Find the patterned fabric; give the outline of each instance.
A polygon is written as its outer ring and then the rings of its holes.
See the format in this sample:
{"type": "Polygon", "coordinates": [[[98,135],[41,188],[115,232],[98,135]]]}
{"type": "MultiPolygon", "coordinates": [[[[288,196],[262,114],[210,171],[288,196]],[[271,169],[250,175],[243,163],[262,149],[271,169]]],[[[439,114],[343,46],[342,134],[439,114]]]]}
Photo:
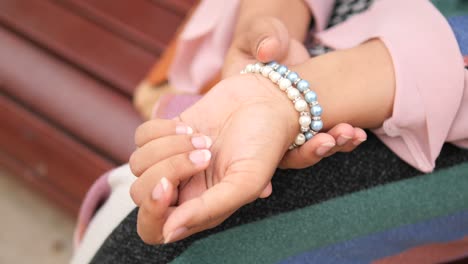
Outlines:
{"type": "MultiPolygon", "coordinates": [[[[330,18],[327,28],[331,27],[345,21],[351,17],[364,11],[372,4],[373,0],[337,0],[334,7],[333,12],[330,18]]],[[[310,55],[314,57],[315,56],[322,55],[332,50],[332,49],[314,41],[312,33],[309,37],[306,45],[310,55]]]]}
{"type": "Polygon", "coordinates": [[[260,199],[242,208],[218,227],[208,230],[176,243],[160,246],[148,246],[141,241],[136,232],[136,220],[138,209],[134,210],[111,234],[95,256],[92,263],[189,263],[277,263],[282,261],[294,263],[295,259],[305,254],[320,256],[322,260],[329,259],[328,263],[346,263],[346,261],[332,261],[341,256],[340,260],[356,257],[365,259],[367,255],[375,259],[402,252],[422,243],[445,242],[454,238],[459,239],[468,234],[464,212],[468,211],[468,160],[468,150],[459,149],[449,144],[445,145],[437,162],[436,171],[432,174],[424,175],[399,159],[374,136],[369,133],[369,139],[352,153],[335,155],[310,168],[302,170],[278,170],[272,180],[273,194],[267,199],[260,199]],[[417,231],[435,223],[441,227],[440,233],[428,234],[417,231]],[[439,236],[443,232],[442,223],[453,223],[450,235],[439,236]],[[406,230],[413,230],[411,238],[400,236],[406,230]],[[337,248],[349,249],[342,254],[335,255],[337,248]],[[371,243],[375,247],[365,248],[371,243]]]}

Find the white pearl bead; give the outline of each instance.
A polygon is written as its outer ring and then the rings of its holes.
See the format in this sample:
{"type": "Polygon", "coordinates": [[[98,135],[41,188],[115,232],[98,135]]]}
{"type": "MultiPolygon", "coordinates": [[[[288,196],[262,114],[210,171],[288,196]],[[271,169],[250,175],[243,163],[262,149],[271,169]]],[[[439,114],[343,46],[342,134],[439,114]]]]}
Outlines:
{"type": "Polygon", "coordinates": [[[308,105],[306,101],[302,99],[300,99],[295,102],[295,109],[299,112],[305,111],[308,107],[308,105]]]}
{"type": "Polygon", "coordinates": [[[308,127],[311,123],[312,121],[310,116],[302,116],[299,118],[299,122],[302,127],[308,127]]]}
{"type": "Polygon", "coordinates": [[[245,70],[247,73],[251,73],[253,70],[254,65],[252,64],[248,64],[245,69],[245,70]]]}
{"type": "Polygon", "coordinates": [[[300,93],[298,89],[291,87],[286,90],[287,91],[287,95],[289,99],[293,100],[301,95],[300,94],[300,93]]]}
{"type": "Polygon", "coordinates": [[[253,67],[253,72],[255,73],[259,73],[261,71],[262,67],[262,65],[258,63],[256,63],[253,67]]]}
{"type": "Polygon", "coordinates": [[[300,133],[301,134],[298,134],[295,140],[295,144],[299,146],[304,144],[306,142],[306,138],[305,138],[304,134],[300,133]]]}
{"type": "Polygon", "coordinates": [[[269,66],[264,66],[261,72],[264,77],[268,77],[270,73],[273,69],[269,66]]]}
{"type": "Polygon", "coordinates": [[[284,91],[292,85],[290,84],[292,84],[290,80],[286,78],[281,78],[279,81],[279,88],[283,91],[284,91]]]}
{"type": "Polygon", "coordinates": [[[281,77],[281,76],[278,72],[274,71],[272,71],[269,75],[270,80],[275,83],[277,83],[277,82],[281,77]]]}

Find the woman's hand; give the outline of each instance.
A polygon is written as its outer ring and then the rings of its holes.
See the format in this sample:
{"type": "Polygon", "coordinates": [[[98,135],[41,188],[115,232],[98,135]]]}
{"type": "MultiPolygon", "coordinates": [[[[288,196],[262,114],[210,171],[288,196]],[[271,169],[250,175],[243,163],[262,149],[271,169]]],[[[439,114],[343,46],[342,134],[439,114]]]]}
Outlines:
{"type": "Polygon", "coordinates": [[[234,39],[228,50],[222,71],[223,79],[238,74],[248,64],[256,61],[267,62],[275,60],[288,65],[292,65],[299,64],[309,59],[309,54],[301,42],[289,36],[288,28],[277,18],[265,16],[267,17],[257,17],[251,22],[249,27],[247,28],[234,39]]]}
{"type": "MultiPolygon", "coordinates": [[[[238,75],[221,82],[202,99],[181,115],[179,121],[198,132],[209,136],[210,140],[204,140],[205,144],[193,144],[193,135],[171,135],[168,131],[176,131],[174,123],[168,130],[162,123],[175,121],[154,120],[146,123],[139,128],[136,134],[137,144],[140,148],[131,156],[130,164],[134,174],[141,177],[132,186],[132,199],[141,207],[138,223],[139,234],[147,243],[160,243],[163,236],[167,242],[178,240],[195,233],[218,225],[240,207],[260,197],[267,197],[271,192],[271,177],[289,146],[299,131],[298,115],[289,99],[270,81],[263,77],[252,75],[238,75]],[[196,148],[210,148],[210,155],[205,151],[201,156],[205,158],[199,167],[188,166],[187,172],[178,162],[170,161],[174,156],[187,157],[187,152],[192,151],[196,148]],[[163,186],[174,186],[173,190],[165,202],[158,206],[151,197],[158,182],[163,186]],[[167,177],[169,184],[161,182],[162,177],[167,177]],[[203,163],[208,161],[208,156],[213,157],[209,165],[203,163]],[[168,207],[169,199],[175,207],[168,207]]],[[[334,138],[326,133],[317,134],[310,142],[319,146],[324,144],[330,147],[336,146],[334,138]]],[[[317,160],[323,157],[316,155],[317,160]]]]}
{"type": "MultiPolygon", "coordinates": [[[[275,17],[256,17],[243,32],[238,34],[228,51],[223,69],[223,76],[226,77],[236,75],[248,64],[256,61],[267,62],[275,60],[287,65],[298,65],[303,63],[310,59],[309,55],[304,45],[289,36],[288,30],[282,21],[275,17]]],[[[349,152],[353,150],[361,143],[366,140],[367,136],[363,129],[345,123],[341,123],[330,129],[326,134],[319,134],[313,141],[309,141],[299,149],[287,153],[284,157],[280,165],[281,168],[303,168],[312,166],[318,162],[324,157],[329,156],[337,152],[349,152]]]]}
{"type": "MultiPolygon", "coordinates": [[[[208,136],[214,141],[210,149],[214,158],[206,169],[201,173],[188,178],[183,175],[176,179],[172,179],[172,185],[176,188],[183,180],[190,179],[178,190],[177,207],[168,210],[167,219],[162,230],[166,240],[174,241],[217,225],[242,206],[258,198],[268,185],[279,162],[290,144],[299,130],[298,116],[288,98],[268,80],[262,77],[239,75],[221,82],[202,99],[189,109],[180,115],[180,120],[198,132],[208,136]],[[177,231],[177,237],[174,236],[176,230],[184,230],[183,234],[177,231]]],[[[139,206],[151,199],[151,187],[163,177],[159,164],[169,156],[180,155],[189,150],[183,148],[175,152],[171,149],[185,145],[178,139],[158,138],[157,133],[153,134],[140,131],[136,138],[142,138],[141,134],[153,135],[137,143],[141,146],[132,156],[130,163],[133,172],[140,177],[132,188],[132,197],[139,206]]],[[[139,230],[158,230],[158,221],[139,222],[139,230]]],[[[155,243],[158,239],[148,239],[147,235],[139,233],[145,241],[155,243]]],[[[145,209],[142,214],[149,213],[145,209]]],[[[173,166],[169,162],[167,166],[173,166]]]]}
{"type": "MultiPolygon", "coordinates": [[[[305,151],[308,145],[317,152],[322,147],[329,147],[327,155],[333,152],[335,137],[321,132],[300,148],[283,156],[299,129],[298,116],[287,97],[268,80],[260,76],[250,75],[237,75],[222,81],[202,99],[181,115],[179,121],[189,125],[193,130],[209,136],[213,143],[208,153],[206,149],[197,158],[207,168],[201,171],[199,166],[188,170],[182,170],[183,163],[165,162],[170,157],[180,155],[192,150],[185,148],[182,141],[164,139],[150,127],[157,126],[152,123],[145,123],[137,134],[137,143],[140,147],[132,157],[130,164],[134,173],[141,178],[136,181],[132,188],[132,197],[139,206],[144,207],[139,216],[138,229],[141,237],[148,243],[159,243],[164,236],[166,242],[176,241],[197,232],[216,226],[243,205],[271,192],[269,185],[272,174],[282,158],[283,162],[293,155],[307,157],[311,152],[305,151]],[[168,200],[173,207],[163,204],[162,209],[154,205],[144,206],[145,201],[151,200],[152,194],[161,192],[152,190],[158,181],[161,188],[168,190],[168,200]],[[172,186],[179,191],[171,193],[167,186],[172,186]],[[153,141],[166,142],[162,145],[153,141]],[[162,180],[166,176],[169,181],[162,180]]],[[[377,127],[390,115],[394,92],[394,79],[391,59],[384,45],[378,40],[372,40],[350,50],[331,53],[309,61],[293,69],[302,73],[307,73],[316,82],[321,101],[327,111],[324,116],[325,129],[330,129],[331,133],[338,122],[350,122],[370,128],[377,127]],[[362,73],[371,73],[364,79],[362,73]],[[341,78],[335,78],[339,72],[341,78]]],[[[345,145],[362,140],[358,138],[351,138],[345,145]]],[[[203,147],[208,148],[208,140],[203,147]]]]}

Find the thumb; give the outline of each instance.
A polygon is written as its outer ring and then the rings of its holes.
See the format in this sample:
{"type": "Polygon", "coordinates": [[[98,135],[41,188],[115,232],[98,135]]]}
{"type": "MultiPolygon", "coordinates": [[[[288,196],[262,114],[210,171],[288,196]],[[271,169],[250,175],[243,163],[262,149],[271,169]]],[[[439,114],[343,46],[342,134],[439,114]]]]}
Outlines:
{"type": "Polygon", "coordinates": [[[259,196],[261,198],[268,198],[272,193],[272,186],[271,182],[270,182],[261,193],[259,196]]]}
{"type": "MultiPolygon", "coordinates": [[[[165,243],[176,241],[191,235],[218,225],[238,209],[244,205],[249,203],[257,199],[265,188],[267,184],[263,184],[264,178],[269,174],[274,173],[267,170],[251,171],[243,169],[241,170],[235,170],[220,181],[211,188],[207,190],[200,196],[187,201],[181,204],[169,215],[163,228],[165,243]],[[258,175],[265,175],[263,177],[258,175]]],[[[257,164],[256,169],[262,166],[257,164]]],[[[241,168],[246,168],[242,164],[241,168]]]]}
{"type": "Polygon", "coordinates": [[[246,51],[253,55],[257,61],[266,62],[275,60],[280,61],[286,56],[289,49],[289,34],[285,25],[278,19],[271,17],[262,17],[254,20],[246,35],[247,40],[244,42],[246,51]]]}

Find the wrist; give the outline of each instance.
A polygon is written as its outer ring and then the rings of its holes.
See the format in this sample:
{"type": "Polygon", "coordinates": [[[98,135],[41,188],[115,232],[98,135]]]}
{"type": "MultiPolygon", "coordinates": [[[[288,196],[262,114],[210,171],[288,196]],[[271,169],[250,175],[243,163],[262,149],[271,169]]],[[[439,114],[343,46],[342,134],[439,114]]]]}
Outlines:
{"type": "Polygon", "coordinates": [[[318,95],[318,99],[324,110],[322,115],[325,131],[340,123],[345,123],[364,128],[375,128],[380,126],[386,119],[390,117],[392,112],[395,84],[392,61],[383,43],[378,40],[373,40],[351,49],[333,52],[310,59],[302,64],[291,67],[295,71],[299,73],[301,77],[311,83],[311,87],[318,95]]]}
{"type": "Polygon", "coordinates": [[[288,98],[287,94],[279,89],[277,84],[274,83],[269,79],[265,77],[258,75],[260,76],[256,76],[258,80],[261,85],[262,89],[264,89],[263,93],[270,98],[269,105],[276,110],[279,119],[280,119],[284,129],[283,135],[285,135],[285,143],[284,147],[287,149],[296,138],[300,129],[300,125],[298,121],[300,116],[298,112],[295,108],[294,103],[288,98]]]}
{"type": "MultiPolygon", "coordinates": [[[[321,107],[316,100],[316,92],[310,91],[308,82],[299,78],[296,74],[291,72],[287,67],[276,62],[272,62],[266,65],[259,63],[247,65],[241,73],[245,74],[252,73],[262,75],[278,87],[269,90],[272,91],[282,91],[294,105],[294,111],[281,111],[283,116],[290,116],[280,123],[288,124],[287,128],[293,128],[289,131],[296,131],[294,140],[288,149],[292,149],[302,145],[322,129],[323,125],[321,118],[321,107]],[[297,115],[297,122],[292,121],[294,115],[297,115]],[[302,97],[301,93],[305,94],[302,97]],[[298,131],[297,127],[301,128],[298,131]],[[294,114],[295,110],[297,114],[294,114]]],[[[288,132],[283,135],[293,135],[293,132],[288,132]]],[[[278,104],[273,104],[275,109],[278,104]]],[[[285,105],[281,103],[279,105],[285,105]]]]}

